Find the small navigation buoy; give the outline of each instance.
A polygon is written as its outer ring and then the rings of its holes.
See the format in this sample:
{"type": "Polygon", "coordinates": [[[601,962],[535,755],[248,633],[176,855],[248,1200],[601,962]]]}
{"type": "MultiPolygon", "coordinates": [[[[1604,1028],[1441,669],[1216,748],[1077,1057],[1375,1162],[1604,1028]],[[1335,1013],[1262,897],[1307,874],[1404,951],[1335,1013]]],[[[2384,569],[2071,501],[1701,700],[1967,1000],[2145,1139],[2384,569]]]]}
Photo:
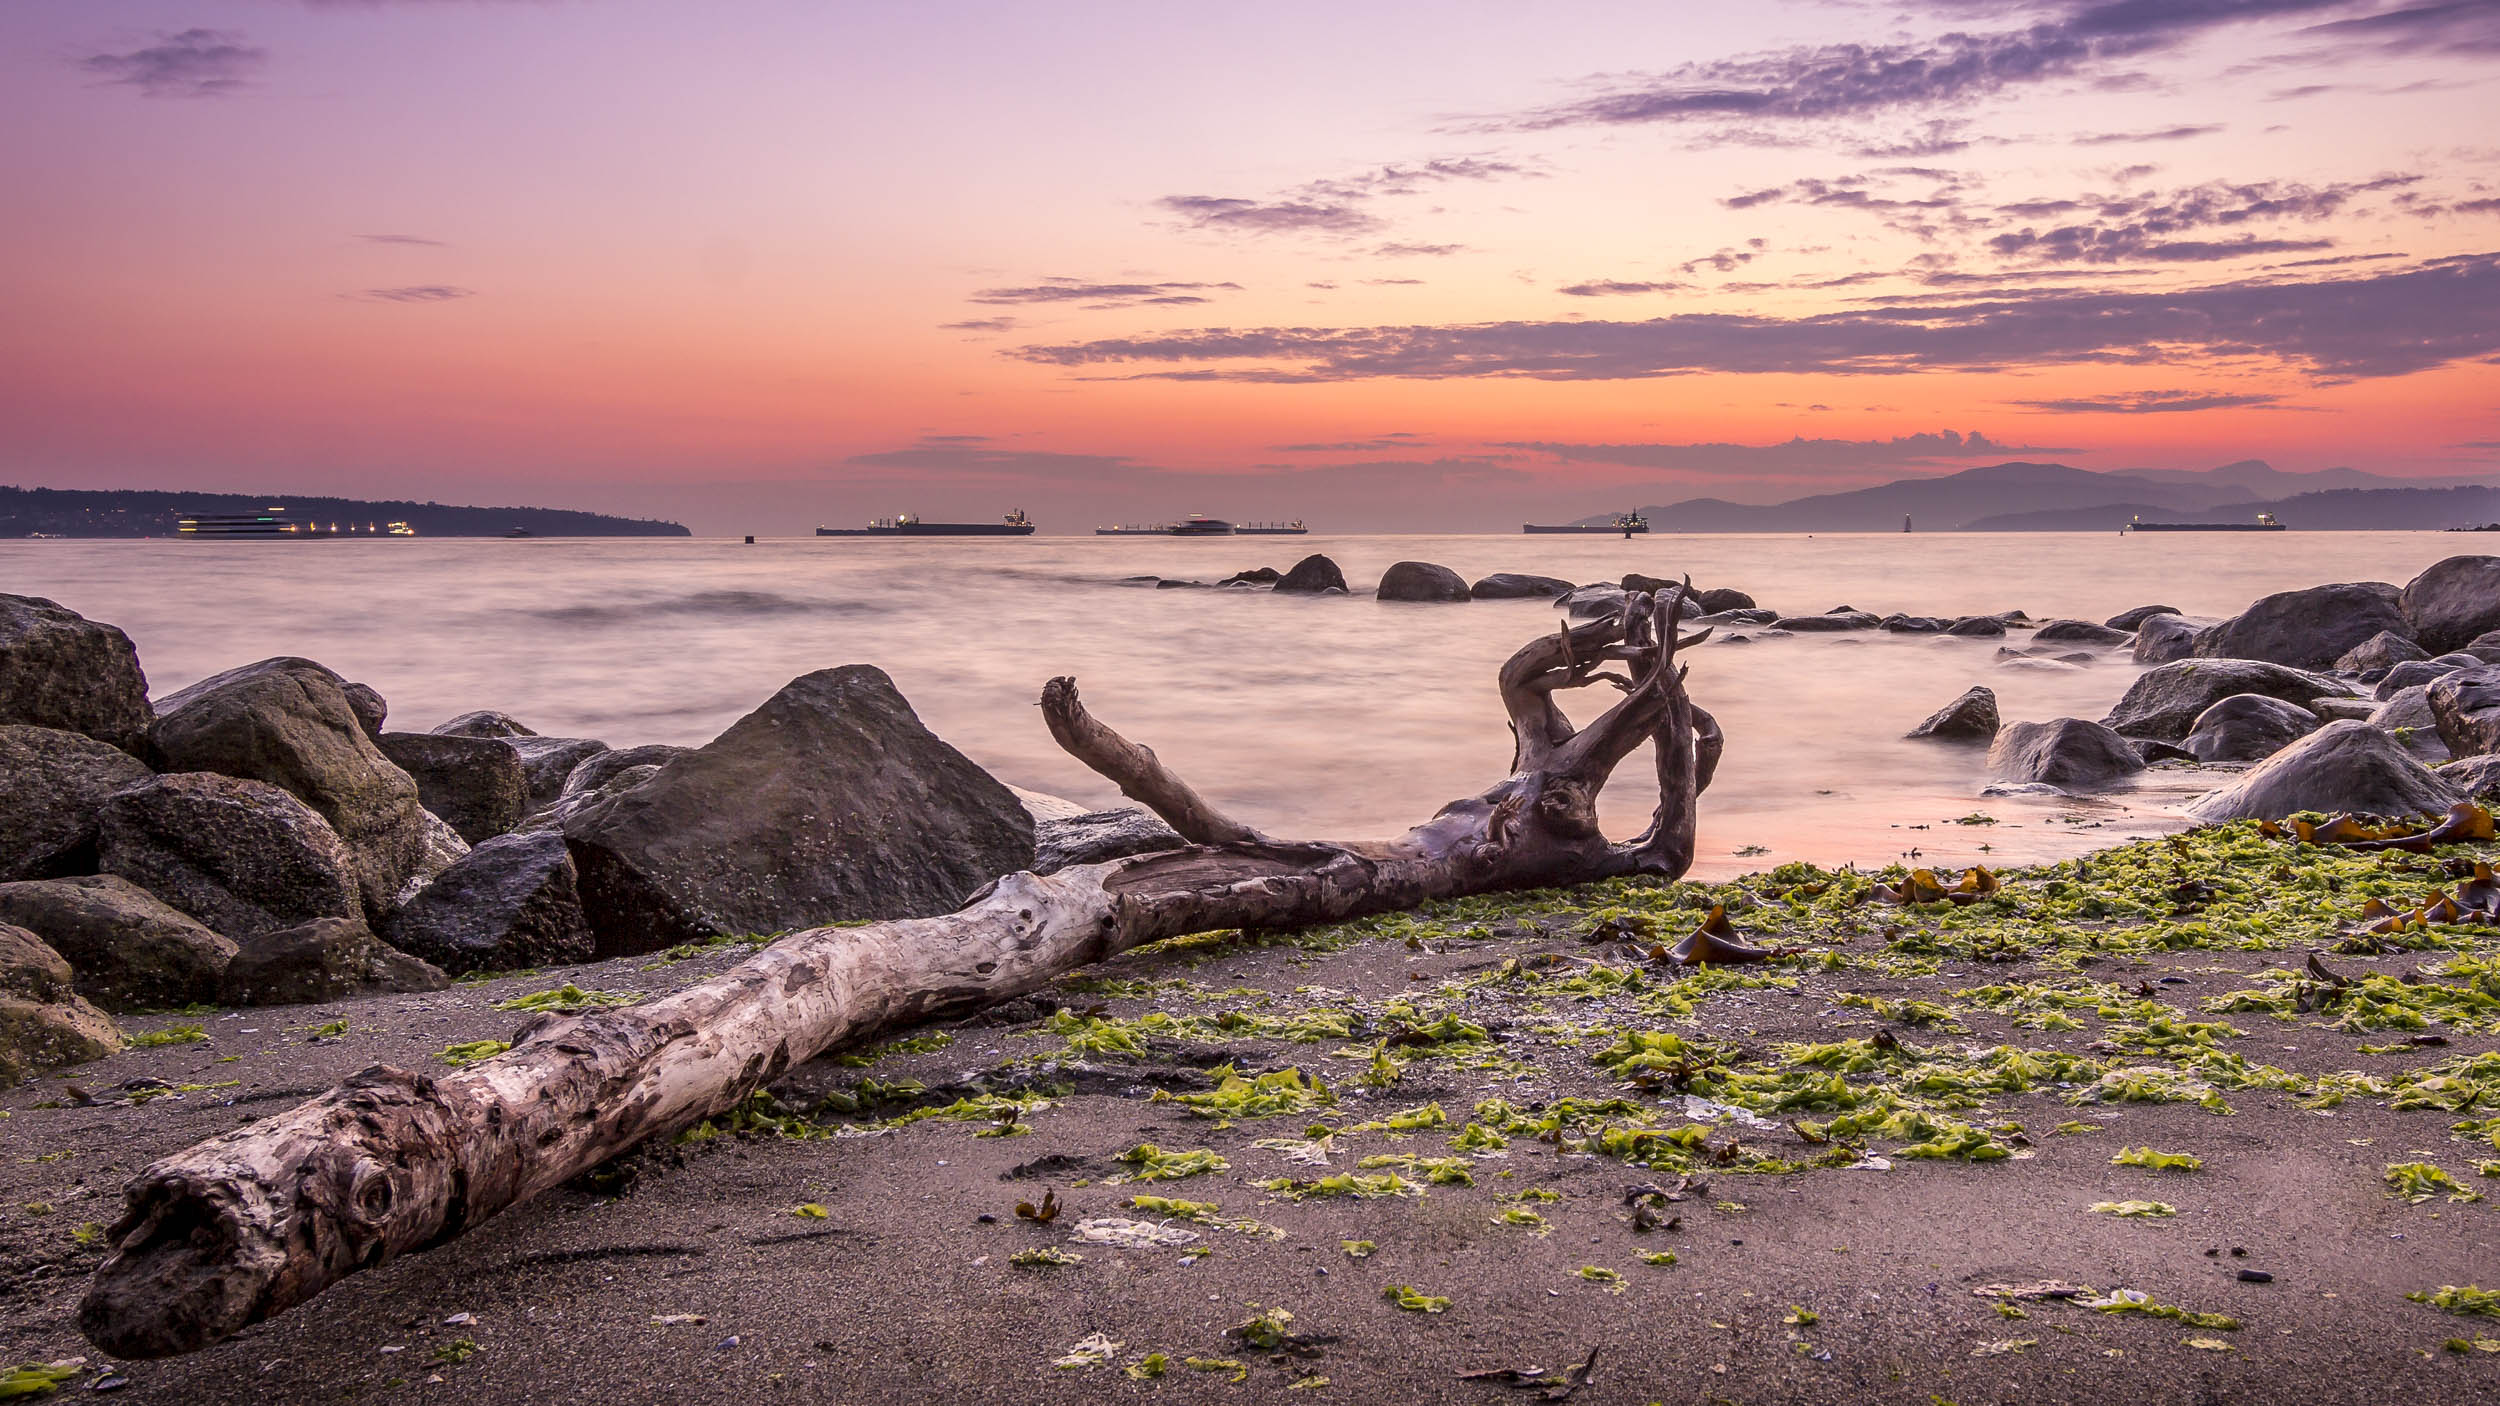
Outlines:
{"type": "Polygon", "coordinates": [[[756,540],[755,535],[749,534],[744,536],[744,544],[749,545],[754,545],[756,540]]]}

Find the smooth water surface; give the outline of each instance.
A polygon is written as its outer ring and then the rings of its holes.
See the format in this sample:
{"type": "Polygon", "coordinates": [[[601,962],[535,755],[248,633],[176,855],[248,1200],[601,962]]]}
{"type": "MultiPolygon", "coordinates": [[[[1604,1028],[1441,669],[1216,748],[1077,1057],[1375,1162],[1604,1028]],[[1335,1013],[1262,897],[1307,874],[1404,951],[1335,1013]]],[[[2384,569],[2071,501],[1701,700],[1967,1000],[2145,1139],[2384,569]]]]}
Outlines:
{"type": "MultiPolygon", "coordinates": [[[[1773,609],[1815,614],[1837,606],[1938,615],[2008,611],[2099,620],[2139,603],[2223,616],[2268,592],[2334,581],[2402,581],[2461,546],[2443,533],[2295,533],[2153,536],[2040,534],[1574,537],[1037,538],[1006,540],[689,539],[0,542],[0,590],[45,596],[128,631],[159,696],[215,671],[275,654],[306,655],[382,691],[398,729],[423,729],[472,708],[504,709],[545,734],[598,736],[614,744],[704,742],[798,673],[850,662],[883,667],[933,729],[1011,784],[1106,804],[1116,793],[1054,748],[1033,705],[1046,678],[1072,673],[1096,714],[1157,752],[1217,803],[1280,835],[1385,836],[1498,779],[1511,747],[1492,681],[1502,659],[1560,617],[1542,601],[1388,604],[1363,595],[1394,560],[1438,561],[1470,579],[1501,569],[1598,582],[1635,571],[1742,589],[1773,609]],[[1319,598],[1122,584],[1140,574],[1212,581],[1252,565],[1287,566],[1307,551],[1332,555],[1359,594],[1319,598]]],[[[2012,670],[1995,659],[2000,642],[1865,633],[1707,644],[1692,653],[1691,690],[1728,733],[1727,757],[1704,804],[1699,872],[1722,875],[1791,858],[1882,863],[1915,849],[1940,862],[2049,857],[2177,825],[2162,809],[2217,779],[2157,772],[2132,794],[2086,801],[1988,798],[1981,754],[1901,738],[1921,718],[1975,682],[1994,687],[2007,720],[2102,716],[2138,672],[2120,650],[2072,673],[2012,670]],[[1977,810],[1998,824],[1952,825],[1977,810]]],[[[1646,754],[1627,760],[1605,798],[1610,833],[1637,832],[1653,800],[1646,754]]],[[[1614,696],[1601,687],[1565,710],[1591,716],[1614,696]]]]}

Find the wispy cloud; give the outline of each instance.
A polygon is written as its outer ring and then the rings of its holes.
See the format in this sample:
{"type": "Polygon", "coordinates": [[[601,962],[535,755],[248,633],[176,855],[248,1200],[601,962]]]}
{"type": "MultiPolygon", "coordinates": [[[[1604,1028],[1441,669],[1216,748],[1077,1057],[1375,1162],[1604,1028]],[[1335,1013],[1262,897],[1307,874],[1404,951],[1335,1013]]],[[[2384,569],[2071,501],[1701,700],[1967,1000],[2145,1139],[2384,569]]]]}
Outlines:
{"type": "Polygon", "coordinates": [[[1395,451],[1412,449],[1420,442],[1421,436],[1408,432],[1389,432],[1367,439],[1326,442],[1307,442],[1272,446],[1272,453],[1323,453],[1395,451]]]}
{"type": "MultiPolygon", "coordinates": [[[[1749,124],[1830,122],[1969,102],[2013,89],[2063,80],[2124,84],[2135,78],[2131,65],[2228,25],[2305,20],[2355,8],[2360,0],[2075,0],[2041,5],[1981,0],[1937,7],[1987,17],[2027,13],[2037,17],[2027,25],[1990,32],[1954,32],[1884,44],[1803,45],[1630,76],[1600,76],[1594,94],[1483,120],[1477,130],[1525,130],[1658,124],[1749,124]]],[[[2491,25],[2487,0],[2455,0],[2394,13],[2306,31],[2329,39],[2360,40],[2387,49],[2410,45],[2460,50],[2485,42],[2491,25]]]]}
{"type": "Polygon", "coordinates": [[[1369,233],[1384,227],[1385,222],[1352,202],[1299,199],[1262,200],[1202,195],[1179,195],[1160,198],[1156,203],[1195,229],[1248,234],[1315,233],[1346,235],[1369,233]]]}
{"type": "Polygon", "coordinates": [[[1579,443],[1536,441],[1506,442],[1493,447],[1546,454],[1567,462],[1608,464],[1650,469],[1711,474],[1752,473],[1794,473],[1928,465],[1946,461],[2023,452],[2061,452],[1999,442],[1979,432],[1946,431],[1863,440],[1795,437],[1785,442],[1762,445],[1731,443],[1579,443]]]}
{"type": "Polygon", "coordinates": [[[999,333],[1012,330],[1020,324],[1016,317],[1003,315],[995,317],[964,320],[939,324],[940,330],[961,331],[987,333],[999,333]]]}
{"type": "Polygon", "coordinates": [[[2317,222],[2344,212],[2359,196],[2416,185],[2419,176],[2391,175],[2371,180],[2314,186],[2274,181],[2239,183],[2216,181],[2176,191],[2023,202],[1996,207],[1998,215],[2031,220],[2082,213],[2084,220],[2042,228],[2030,224],[1988,238],[1986,246],[1998,256],[2056,263],[2110,263],[2124,261],[2204,261],[2332,247],[2330,238],[2293,239],[2242,234],[2229,239],[2176,238],[2190,232],[2287,221],[2317,222]]]}
{"type": "Polygon", "coordinates": [[[415,235],[395,233],[359,234],[357,238],[366,242],[384,245],[446,247],[447,241],[415,235]]]}
{"type": "Polygon", "coordinates": [[[1719,313],[1678,314],[1634,322],[1586,320],[1344,328],[1222,328],[1011,349],[1008,356],[1062,367],[1143,367],[1127,374],[1161,379],[1300,382],[1486,377],[1561,380],[1649,378],[1701,373],[1876,374],[2081,364],[2151,364],[2198,356],[2260,361],[2326,378],[2393,377],[2453,362],[2500,357],[2500,254],[2479,254],[2388,272],[2303,282],[2264,276],[2159,292],[2047,287],[1788,317],[1719,313]]]}
{"type": "Polygon", "coordinates": [[[999,287],[977,290],[968,301],[988,305],[1080,304],[1095,309],[1151,305],[1184,306],[1208,303],[1208,293],[1240,291],[1240,285],[1232,282],[1182,282],[1126,283],[1098,282],[1052,275],[1037,284],[1018,287],[999,287]]]}
{"type": "Polygon", "coordinates": [[[148,97],[204,98],[225,96],[246,85],[267,61],[267,51],[247,44],[239,32],[206,28],[160,34],[154,43],[128,52],[94,54],[79,61],[82,69],[98,76],[105,85],[131,87],[148,97]]]}
{"type": "Polygon", "coordinates": [[[2088,146],[2180,141],[2225,131],[2225,124],[2182,125],[2143,131],[2080,134],[2071,139],[2075,144],[2088,146]]]}
{"type": "MultiPolygon", "coordinates": [[[[1343,237],[1375,233],[1388,227],[1389,221],[1370,207],[1379,199],[1412,195],[1454,182],[1482,182],[1533,177],[1541,173],[1519,163],[1483,156],[1461,156],[1376,166],[1347,176],[1317,179],[1268,196],[1250,197],[1196,194],[1165,196],[1154,203],[1193,229],[1249,235],[1318,234],[1343,237]]],[[[1458,253],[1460,245],[1387,244],[1373,252],[1388,255],[1458,253]]]]}
{"type": "Polygon", "coordinates": [[[2134,415],[2193,412],[2220,409],[2278,406],[2282,399],[2281,395],[2261,393],[2217,393],[2176,390],[2155,390],[2097,396],[2013,401],[2008,404],[2035,411],[2059,413],[2089,413],[2134,415]]]}
{"type": "Polygon", "coordinates": [[[1605,279],[1588,281],[1560,287],[1557,291],[1564,295],[1584,298],[1643,295],[1687,288],[1689,284],[1672,281],[1631,281],[1605,279]]]}
{"type": "Polygon", "coordinates": [[[2500,55],[2500,7],[2489,0],[2447,0],[2443,3],[2418,5],[2312,26],[2303,34],[2341,43],[2361,41],[2393,54],[2450,54],[2480,56],[2500,55]]]}
{"type": "Polygon", "coordinates": [[[420,304],[446,302],[474,296],[474,290],[450,285],[428,284],[364,290],[361,294],[349,295],[364,300],[420,304]]]}
{"type": "Polygon", "coordinates": [[[1370,252],[1381,257],[1445,257],[1465,252],[1467,245],[1455,243],[1429,243],[1391,242],[1375,246],[1370,252]]]}

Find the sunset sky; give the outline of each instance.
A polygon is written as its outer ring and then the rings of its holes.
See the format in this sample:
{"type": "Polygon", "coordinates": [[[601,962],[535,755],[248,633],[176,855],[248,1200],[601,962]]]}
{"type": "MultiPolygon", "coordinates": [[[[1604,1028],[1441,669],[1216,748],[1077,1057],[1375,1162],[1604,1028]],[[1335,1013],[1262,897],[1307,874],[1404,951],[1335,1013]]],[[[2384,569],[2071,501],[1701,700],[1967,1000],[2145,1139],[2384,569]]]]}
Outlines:
{"type": "Polygon", "coordinates": [[[1483,529],[1705,494],[1755,501],[2021,457],[2099,468],[2200,468],[2235,459],[2444,477],[2500,464],[2500,0],[1940,0],[1936,3],[839,4],[800,0],[14,0],[0,8],[0,483],[400,496],[673,516],[702,532],[788,533],[900,510],[983,518],[1023,505],[1053,531],[1196,511],[1348,529],[1483,529]]]}

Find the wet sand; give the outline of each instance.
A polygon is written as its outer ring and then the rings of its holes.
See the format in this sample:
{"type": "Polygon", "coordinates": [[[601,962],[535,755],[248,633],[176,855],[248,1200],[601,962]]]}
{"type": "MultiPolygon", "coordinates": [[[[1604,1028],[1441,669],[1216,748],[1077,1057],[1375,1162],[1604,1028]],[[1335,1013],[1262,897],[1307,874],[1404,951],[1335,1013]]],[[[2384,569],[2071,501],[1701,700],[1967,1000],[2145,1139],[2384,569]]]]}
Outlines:
{"type": "MultiPolygon", "coordinates": [[[[1400,998],[1481,1025],[1489,1042],[1457,1056],[1419,1048],[1389,1088],[1365,1088],[1371,1040],[1143,1040],[1143,1053],[1067,1056],[1041,1021],[953,1028],[946,1048],[885,1055],[866,1070],[819,1060],[778,1087],[789,1107],[873,1080],[920,1079],[930,1093],[855,1116],[862,1123],[981,1088],[1070,1087],[1004,1137],[997,1122],[931,1119],[857,1136],[720,1138],[633,1158],[621,1179],[547,1195],[434,1252],[398,1260],[196,1357],[107,1365],[70,1326],[82,1278],[101,1254],[77,1229],[117,1213],[120,1182],[151,1158],[270,1111],[376,1060],[427,1068],[448,1044],[507,1035],[522,1017],[490,1002],[569,981],[601,990],[672,990],[734,963],[736,950],[656,966],[640,959],[335,1005],[129,1020],[132,1031],[199,1024],[206,1041],[138,1050],[0,1095],[0,1360],[87,1359],[129,1381],[121,1400],[211,1403],[1285,1400],[1501,1402],[1536,1398],[1456,1374],[1599,1358],[1579,1402],[1854,1402],[2487,1401],[2500,1391],[2500,1352],[2443,1350],[2448,1338],[2500,1340],[2500,1318],[2458,1318],[2404,1297],[2451,1283],[2500,1287],[2500,1206],[2394,1200],[2383,1166],[2432,1160],[2480,1191],[2473,1164],[2500,1151],[2450,1136],[2455,1114],[2361,1097],[2314,1109],[2290,1092],[2229,1091],[2230,1117],[2187,1103],[2074,1105],[2070,1088],[2005,1095],[1952,1118],[2022,1124],[2008,1160],[1752,1174],[1703,1167],[1709,1186],[1664,1209],[1681,1227],[1635,1230],[1623,1188],[1677,1177],[1526,1136],[1470,1154],[1449,1145],[1479,1100],[1634,1097],[1657,1128],[1689,1121],[1674,1091],[1628,1089],[1590,1059],[1615,1028],[1679,1032],[1773,1064],[1780,1043],[1892,1033],[1939,1053],[2003,1044],[2099,1057],[2148,1009],[2044,1031],[1949,993],[1996,982],[2099,983],[2153,995],[2181,1021],[2232,1021],[2221,1048],[2309,1079],[2358,1068],[2379,1075],[2500,1047],[2491,1031],[2446,1030],[2447,1046],[2360,1054],[2404,1035],[2200,1009],[2340,923],[2358,893],[2273,892],[2262,856],[2218,872],[2250,893],[2194,921],[2139,917],[2087,927],[2171,935],[2208,922],[2216,945],[2097,956],[2074,974],[2047,965],[2055,940],[2003,964],[1948,955],[1927,975],[1883,935],[1949,930],[1951,919],[1875,908],[1800,916],[1770,904],[1738,918],[1748,933],[1843,953],[1848,966],[1782,965],[1797,985],[1710,993],[1684,1021],[1639,1012],[1637,994],[1578,1000],[1498,979],[1511,958],[1552,981],[1633,955],[1580,941],[1599,915],[1646,914],[1666,933],[1690,929],[1689,893],[1632,886],[1522,896],[1265,946],[1208,942],[1130,954],[1047,994],[1110,1019],[1345,1012],[1389,1030],[1400,998]],[[1462,1156],[1474,1181],[1386,1199],[1284,1199],[1258,1183],[1321,1174],[1256,1143],[1435,1104],[1446,1127],[1337,1133],[1330,1172],[1375,1155],[1462,1156]],[[1152,1092],[1204,1090],[1221,1059],[1252,1073],[1298,1064],[1332,1085],[1335,1108],[1220,1125],[1152,1092]],[[1129,1214],[1140,1191],[1211,1203],[1282,1238],[1189,1224],[1211,1256],[1072,1243],[1077,1220],[1129,1214]],[[2056,1278],[2240,1320],[2234,1332],[2046,1302],[2005,1318],[1975,1288],[2056,1278]],[[1136,1144],[1219,1152],[1229,1169],[1151,1185],[1109,1185],[1136,1144]],[[1275,1306],[1316,1340],[1302,1356],[1246,1352],[1225,1330],[1275,1306]],[[1893,1021],[1841,995],[1948,1005],[1958,1032],[1893,1021]],[[2194,1174],[2111,1165],[2122,1144],[2198,1154],[2194,1174]],[[221,1086],[129,1104],[115,1086],[140,1078],[221,1086]],[[2087,1207],[2141,1197],[2173,1203],[2175,1217],[2125,1220],[2087,1207]],[[1017,1221],[1013,1206],[1052,1188],[1066,1208],[1049,1228],[1017,1221]],[[1052,1365],[1093,1333],[1122,1344],[1102,1367],[1052,1365]],[[1450,1299],[1445,1313],[1404,1312],[1382,1296],[1391,1283],[1450,1299]],[[1056,1244],[1081,1263],[1018,1267],[1011,1254],[1056,1244]],[[1494,1220],[1525,1206],[1550,1222],[1545,1235],[1494,1220]],[[2292,946],[2237,951],[2238,923],[2292,946]],[[1190,1356],[1239,1360],[1246,1375],[1186,1368],[1190,1356]],[[1166,1376],[1133,1381],[1124,1368],[1167,1353],[1166,1376]]],[[[1828,1156],[1782,1120],[1716,1128],[1745,1158],[1828,1156]]],[[[2328,958],[2352,975],[2432,967],[2440,952],[2328,958]]],[[[2014,876],[2015,910],[2041,904],[2049,877],[2014,876]]],[[[2405,856],[2389,881],[2421,885],[2405,856]]]]}

